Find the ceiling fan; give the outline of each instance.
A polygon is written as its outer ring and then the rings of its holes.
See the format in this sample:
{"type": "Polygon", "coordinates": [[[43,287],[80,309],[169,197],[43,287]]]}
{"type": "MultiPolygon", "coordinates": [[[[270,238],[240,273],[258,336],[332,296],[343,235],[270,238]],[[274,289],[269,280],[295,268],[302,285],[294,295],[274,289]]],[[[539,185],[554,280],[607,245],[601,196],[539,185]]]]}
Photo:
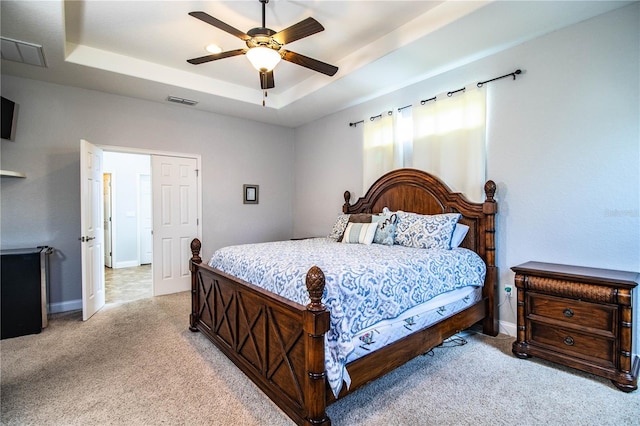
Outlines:
{"type": "Polygon", "coordinates": [[[243,40],[247,47],[204,56],[187,60],[190,63],[196,65],[220,59],[246,54],[250,62],[259,72],[261,88],[265,91],[275,87],[273,69],[281,59],[333,77],[339,71],[337,67],[283,48],[283,46],[316,33],[324,30],[323,26],[313,18],[309,17],[279,32],[265,27],[265,7],[269,0],[259,0],[262,5],[262,26],[251,29],[245,33],[201,11],[190,12],[189,15],[198,19],[243,40]]]}

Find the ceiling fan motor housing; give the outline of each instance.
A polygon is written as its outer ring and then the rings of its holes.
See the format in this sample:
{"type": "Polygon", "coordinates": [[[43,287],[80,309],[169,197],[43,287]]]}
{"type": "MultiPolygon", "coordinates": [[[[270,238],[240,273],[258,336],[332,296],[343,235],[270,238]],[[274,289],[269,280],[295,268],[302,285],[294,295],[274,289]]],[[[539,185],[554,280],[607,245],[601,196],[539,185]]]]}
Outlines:
{"type": "Polygon", "coordinates": [[[247,33],[251,38],[245,41],[248,48],[259,47],[267,47],[277,51],[283,46],[271,37],[277,32],[268,28],[259,27],[249,30],[247,33]]]}

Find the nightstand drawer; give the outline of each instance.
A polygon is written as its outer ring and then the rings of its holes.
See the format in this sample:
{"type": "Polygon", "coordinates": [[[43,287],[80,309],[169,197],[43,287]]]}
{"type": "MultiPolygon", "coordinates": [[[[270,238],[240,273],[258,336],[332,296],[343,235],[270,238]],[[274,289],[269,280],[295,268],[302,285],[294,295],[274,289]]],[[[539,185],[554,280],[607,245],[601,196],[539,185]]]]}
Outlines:
{"type": "Polygon", "coordinates": [[[612,305],[599,304],[535,293],[527,293],[528,315],[535,315],[564,322],[564,323],[587,327],[600,330],[615,332],[615,326],[617,319],[617,307],[612,305]]]}
{"type": "Polygon", "coordinates": [[[605,367],[613,367],[615,364],[615,339],[609,339],[605,337],[582,333],[558,327],[553,327],[546,324],[542,324],[532,321],[530,324],[530,343],[532,344],[544,346],[557,352],[577,358],[583,359],[605,367]]]}

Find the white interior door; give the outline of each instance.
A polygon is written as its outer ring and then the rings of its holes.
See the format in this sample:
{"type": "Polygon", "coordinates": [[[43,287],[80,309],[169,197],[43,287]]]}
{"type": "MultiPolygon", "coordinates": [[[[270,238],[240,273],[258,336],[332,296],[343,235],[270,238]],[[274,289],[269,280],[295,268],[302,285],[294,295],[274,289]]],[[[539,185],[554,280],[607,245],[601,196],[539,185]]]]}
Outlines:
{"type": "Polygon", "coordinates": [[[197,162],[196,158],[186,158],[152,155],[153,239],[153,274],[154,296],[190,290],[190,282],[189,259],[191,257],[190,246],[190,241],[198,235],[197,162]]]}
{"type": "Polygon", "coordinates": [[[103,227],[103,151],[85,140],[81,140],[81,156],[81,238],[82,284],[83,320],[87,320],[105,305],[104,273],[103,264],[104,260],[103,227]]]}
{"type": "Polygon", "coordinates": [[[140,264],[151,264],[153,259],[152,254],[153,243],[152,240],[152,204],[151,181],[150,175],[146,174],[141,174],[139,178],[139,243],[140,251],[139,256],[140,260],[140,264]]]}

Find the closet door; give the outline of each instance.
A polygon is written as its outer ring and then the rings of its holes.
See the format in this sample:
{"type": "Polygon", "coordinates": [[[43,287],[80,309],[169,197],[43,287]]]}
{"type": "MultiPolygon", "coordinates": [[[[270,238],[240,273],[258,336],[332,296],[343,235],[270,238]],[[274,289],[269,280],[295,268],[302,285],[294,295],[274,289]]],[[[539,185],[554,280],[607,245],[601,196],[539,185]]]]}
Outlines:
{"type": "Polygon", "coordinates": [[[198,235],[197,170],[197,160],[193,158],[187,158],[152,155],[152,173],[153,223],[153,272],[154,296],[190,290],[190,281],[189,260],[191,256],[190,247],[190,241],[198,235]]]}

